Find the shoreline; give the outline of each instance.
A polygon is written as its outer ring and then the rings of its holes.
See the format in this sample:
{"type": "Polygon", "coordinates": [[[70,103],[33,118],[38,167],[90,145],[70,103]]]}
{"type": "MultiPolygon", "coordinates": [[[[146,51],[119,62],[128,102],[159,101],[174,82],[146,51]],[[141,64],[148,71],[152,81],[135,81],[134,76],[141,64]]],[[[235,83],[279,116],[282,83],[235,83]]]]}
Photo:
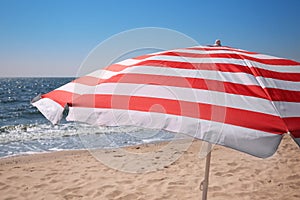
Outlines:
{"type": "MultiPolygon", "coordinates": [[[[76,151],[74,152],[81,151],[91,151],[94,149],[81,148],[77,148],[79,149],[60,149],[44,151],[38,151],[24,152],[16,154],[8,155],[0,157],[0,164],[2,159],[8,159],[16,157],[18,158],[21,157],[33,156],[43,154],[55,153],[60,152],[71,152],[76,151]]],[[[174,140],[170,139],[172,140],[156,141],[147,143],[139,144],[131,144],[127,146],[115,147],[111,147],[99,148],[99,150],[119,149],[133,148],[138,146],[153,145],[162,145],[166,143],[172,142],[174,140]]],[[[183,139],[178,139],[178,141],[182,140],[183,139]]]]}
{"type": "MultiPolygon", "coordinates": [[[[0,191],[3,199],[115,199],[143,199],[147,200],[170,199],[201,199],[201,192],[198,188],[204,176],[205,158],[199,158],[199,151],[203,143],[196,139],[190,146],[179,146],[184,142],[174,143],[173,147],[167,142],[159,144],[147,144],[122,148],[118,151],[111,149],[106,149],[90,153],[86,150],[66,150],[60,151],[9,157],[0,159],[0,191]],[[95,156],[108,158],[113,167],[103,164],[106,160],[98,161],[95,156]],[[139,155],[137,159],[130,160],[126,154],[139,155]],[[123,169],[132,169],[131,174],[123,169]],[[154,166],[155,169],[151,171],[147,170],[154,166]],[[152,156],[151,152],[159,153],[152,156]],[[171,161],[166,164],[162,161],[171,161]],[[180,156],[174,160],[175,155],[180,156]],[[122,171],[116,169],[119,167],[122,171]]],[[[277,152],[271,158],[261,159],[231,149],[216,145],[213,149],[212,153],[208,199],[300,199],[300,156],[299,149],[290,137],[285,136],[282,141],[277,152]]]]}

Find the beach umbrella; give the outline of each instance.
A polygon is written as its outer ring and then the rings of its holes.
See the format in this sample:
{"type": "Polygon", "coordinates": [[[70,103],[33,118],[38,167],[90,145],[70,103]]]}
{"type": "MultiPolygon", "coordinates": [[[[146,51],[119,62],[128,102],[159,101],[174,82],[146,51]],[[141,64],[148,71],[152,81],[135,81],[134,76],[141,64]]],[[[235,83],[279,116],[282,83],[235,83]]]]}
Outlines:
{"type": "MultiPolygon", "coordinates": [[[[58,123],[66,106],[70,107],[67,120],[83,122],[95,125],[115,126],[130,125],[156,129],[162,129],[173,132],[183,133],[208,142],[225,146],[262,158],[269,157],[275,153],[282,138],[285,133],[290,134],[297,144],[300,145],[300,63],[295,61],[229,47],[222,47],[196,46],[192,47],[165,51],[145,55],[125,60],[83,76],[54,90],[33,99],[32,104],[38,108],[42,114],[54,124],[58,123]]],[[[210,153],[207,157],[206,177],[203,184],[204,188],[203,198],[206,199],[210,153]]]]}

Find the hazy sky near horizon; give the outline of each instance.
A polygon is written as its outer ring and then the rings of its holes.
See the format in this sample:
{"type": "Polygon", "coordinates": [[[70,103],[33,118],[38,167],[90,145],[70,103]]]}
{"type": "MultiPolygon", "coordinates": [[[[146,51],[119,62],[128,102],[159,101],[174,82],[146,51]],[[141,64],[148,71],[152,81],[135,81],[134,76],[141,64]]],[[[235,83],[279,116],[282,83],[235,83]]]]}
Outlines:
{"type": "Polygon", "coordinates": [[[157,27],[171,29],[182,33],[192,38],[202,45],[211,44],[217,38],[221,39],[224,45],[268,54],[300,61],[300,28],[299,24],[300,16],[300,1],[296,0],[187,0],[154,0],[150,1],[140,0],[81,1],[73,0],[0,0],[0,77],[65,76],[75,76],[81,64],[92,49],[102,42],[114,35],[131,29],[147,27],[157,27]]]}

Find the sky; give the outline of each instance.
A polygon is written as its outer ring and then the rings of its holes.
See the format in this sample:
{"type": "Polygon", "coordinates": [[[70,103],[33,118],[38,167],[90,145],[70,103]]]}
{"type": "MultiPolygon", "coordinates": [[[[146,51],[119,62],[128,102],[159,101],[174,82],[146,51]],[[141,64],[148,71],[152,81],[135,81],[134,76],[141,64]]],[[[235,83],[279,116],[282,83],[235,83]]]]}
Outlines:
{"type": "MultiPolygon", "coordinates": [[[[300,11],[300,1],[296,0],[184,0],[99,0],[95,1],[85,0],[0,0],[0,77],[54,77],[75,77],[80,67],[89,54],[95,47],[117,34],[138,28],[151,27],[163,28],[176,31],[190,37],[201,45],[212,44],[217,39],[221,39],[223,45],[239,48],[300,61],[300,11]]],[[[117,44],[112,48],[118,48],[117,44]]]]}

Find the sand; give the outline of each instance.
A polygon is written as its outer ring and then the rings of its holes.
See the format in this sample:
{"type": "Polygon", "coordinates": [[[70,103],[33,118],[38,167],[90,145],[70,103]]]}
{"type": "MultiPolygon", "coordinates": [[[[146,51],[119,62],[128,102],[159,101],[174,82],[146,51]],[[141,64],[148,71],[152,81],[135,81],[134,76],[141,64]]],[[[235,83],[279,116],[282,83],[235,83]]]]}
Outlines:
{"type": "MultiPolygon", "coordinates": [[[[190,199],[201,199],[201,193],[199,186],[204,174],[205,159],[198,154],[203,143],[195,140],[185,151],[185,141],[181,141],[172,146],[168,143],[145,145],[117,150],[104,150],[91,153],[85,150],[79,151],[66,151],[13,157],[0,159],[0,199],[107,199],[129,200],[190,199]],[[136,158],[128,156],[137,154],[136,158]]],[[[214,146],[212,153],[208,199],[290,199],[300,199],[300,152],[298,147],[287,135],[283,140],[277,152],[271,157],[267,159],[261,159],[227,148],[219,146],[214,146]]]]}

